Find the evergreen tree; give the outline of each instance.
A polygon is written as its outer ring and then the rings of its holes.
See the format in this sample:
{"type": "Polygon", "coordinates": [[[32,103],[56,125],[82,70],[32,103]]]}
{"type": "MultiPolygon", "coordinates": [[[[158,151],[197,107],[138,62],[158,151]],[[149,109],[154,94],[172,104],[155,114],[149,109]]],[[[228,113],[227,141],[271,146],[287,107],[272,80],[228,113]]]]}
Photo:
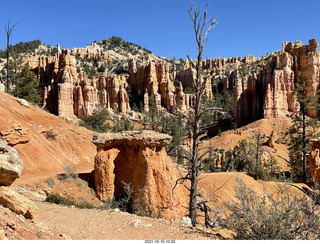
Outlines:
{"type": "Polygon", "coordinates": [[[150,98],[150,103],[149,110],[146,115],[146,121],[150,124],[151,130],[158,131],[160,130],[160,127],[162,118],[161,113],[159,110],[153,97],[150,98]]]}
{"type": "Polygon", "coordinates": [[[100,111],[94,111],[91,116],[83,117],[81,123],[80,121],[80,125],[87,128],[88,129],[93,130],[97,132],[106,132],[107,129],[109,129],[109,125],[104,122],[109,118],[109,114],[107,110],[104,109],[100,111]]]}
{"type": "Polygon", "coordinates": [[[41,100],[41,95],[40,97],[38,86],[38,82],[36,76],[30,69],[28,64],[25,64],[22,69],[20,73],[18,73],[15,86],[13,93],[16,97],[22,98],[32,103],[36,104],[40,104],[41,100]]]}
{"type": "Polygon", "coordinates": [[[317,133],[315,132],[315,128],[318,123],[318,119],[315,119],[308,116],[312,113],[316,112],[317,106],[318,96],[317,92],[313,94],[315,92],[310,92],[314,81],[306,79],[306,74],[299,72],[297,82],[296,81],[294,92],[297,100],[300,106],[300,110],[296,113],[289,116],[292,120],[292,124],[289,128],[286,134],[289,136],[292,147],[290,152],[291,164],[293,177],[297,180],[302,180],[303,183],[306,183],[309,172],[307,169],[307,154],[311,147],[309,140],[317,136],[317,133]]]}

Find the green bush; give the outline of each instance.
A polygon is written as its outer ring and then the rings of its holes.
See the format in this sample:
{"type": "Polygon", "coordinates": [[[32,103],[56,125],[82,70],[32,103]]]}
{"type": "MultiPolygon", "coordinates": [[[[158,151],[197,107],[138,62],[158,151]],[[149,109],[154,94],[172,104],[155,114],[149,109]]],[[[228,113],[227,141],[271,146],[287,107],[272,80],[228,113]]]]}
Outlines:
{"type": "Polygon", "coordinates": [[[92,204],[85,201],[83,201],[79,204],[77,204],[73,201],[71,201],[58,194],[49,194],[46,199],[45,201],[48,202],[62,205],[67,206],[73,206],[84,209],[91,209],[96,207],[92,204]]]}
{"type": "Polygon", "coordinates": [[[78,205],[74,202],[69,200],[58,194],[49,194],[46,199],[45,201],[48,202],[52,203],[59,204],[67,206],[76,206],[78,205]]]}
{"type": "Polygon", "coordinates": [[[13,93],[14,96],[24,99],[34,104],[40,104],[41,100],[41,98],[38,87],[38,82],[36,76],[30,69],[28,65],[29,64],[27,64],[23,66],[22,71],[18,74],[15,86],[13,93]]]}
{"type": "Polygon", "coordinates": [[[134,126],[132,122],[130,120],[126,119],[116,119],[112,122],[114,122],[113,131],[116,132],[129,131],[134,130],[134,126]]]}
{"type": "Polygon", "coordinates": [[[83,200],[80,204],[76,205],[76,207],[84,209],[92,209],[96,207],[92,204],[88,202],[84,201],[83,200]]]}
{"type": "Polygon", "coordinates": [[[94,113],[93,114],[87,117],[83,117],[82,120],[79,125],[87,128],[88,129],[93,130],[97,132],[104,132],[110,127],[104,122],[109,118],[109,114],[107,110],[103,109],[104,110],[92,112],[94,113]]]}

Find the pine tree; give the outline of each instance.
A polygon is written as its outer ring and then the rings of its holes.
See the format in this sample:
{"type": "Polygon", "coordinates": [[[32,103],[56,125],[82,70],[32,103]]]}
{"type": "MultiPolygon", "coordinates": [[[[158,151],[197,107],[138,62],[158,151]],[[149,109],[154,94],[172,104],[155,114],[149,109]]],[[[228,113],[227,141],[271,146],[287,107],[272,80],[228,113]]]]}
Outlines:
{"type": "Polygon", "coordinates": [[[14,96],[25,99],[26,100],[32,103],[36,104],[40,104],[41,101],[41,97],[39,93],[38,86],[38,82],[36,76],[30,69],[28,64],[24,65],[21,71],[17,76],[15,87],[13,92],[14,96]]]}
{"type": "Polygon", "coordinates": [[[286,134],[289,136],[292,147],[290,152],[291,158],[290,162],[292,169],[293,177],[298,179],[299,181],[301,178],[303,183],[306,183],[307,177],[309,174],[307,168],[307,154],[311,147],[309,140],[317,136],[315,128],[318,123],[318,119],[312,118],[308,116],[312,113],[316,112],[317,108],[318,100],[318,94],[310,91],[312,86],[314,82],[313,80],[307,80],[305,73],[299,72],[297,81],[295,85],[294,93],[298,102],[300,106],[300,110],[296,113],[289,116],[292,120],[292,124],[289,128],[286,134]]]}

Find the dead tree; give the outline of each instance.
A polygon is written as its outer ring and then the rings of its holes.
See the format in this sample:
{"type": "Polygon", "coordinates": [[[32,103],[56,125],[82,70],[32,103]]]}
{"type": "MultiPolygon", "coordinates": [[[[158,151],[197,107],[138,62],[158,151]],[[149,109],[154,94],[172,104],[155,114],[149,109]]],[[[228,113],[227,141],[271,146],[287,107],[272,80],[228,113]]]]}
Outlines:
{"type": "Polygon", "coordinates": [[[12,26],[10,26],[10,21],[8,21],[8,25],[6,26],[5,24],[5,30],[7,37],[7,77],[6,92],[9,93],[10,91],[9,69],[9,65],[10,49],[10,37],[14,28],[16,27],[18,23],[17,23],[12,26]]]}
{"type": "Polygon", "coordinates": [[[201,167],[201,159],[210,151],[206,151],[203,155],[199,155],[199,151],[206,148],[199,148],[199,137],[203,131],[201,129],[200,122],[203,115],[210,111],[216,111],[219,109],[215,107],[206,107],[204,104],[204,99],[206,88],[206,83],[204,79],[204,75],[202,72],[202,59],[203,49],[207,41],[207,34],[217,25],[217,18],[208,20],[207,12],[208,6],[208,1],[203,13],[196,7],[195,3],[191,6],[188,12],[193,24],[198,53],[197,59],[196,61],[192,60],[188,57],[191,66],[195,73],[195,77],[193,81],[193,85],[195,93],[195,104],[193,109],[187,114],[181,113],[191,127],[192,135],[192,143],[190,152],[190,156],[186,158],[188,162],[188,171],[186,175],[177,180],[176,184],[181,184],[186,181],[190,181],[191,185],[189,189],[190,193],[189,200],[189,217],[194,227],[197,223],[196,219],[197,215],[197,201],[198,179],[201,167]]]}

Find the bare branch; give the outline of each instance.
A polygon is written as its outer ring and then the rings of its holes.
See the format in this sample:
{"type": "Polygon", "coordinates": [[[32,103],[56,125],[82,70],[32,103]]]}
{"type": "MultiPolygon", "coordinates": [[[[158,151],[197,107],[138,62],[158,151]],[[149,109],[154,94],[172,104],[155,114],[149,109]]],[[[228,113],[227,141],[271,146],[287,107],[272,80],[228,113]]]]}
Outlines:
{"type": "Polygon", "coordinates": [[[186,119],[191,126],[193,126],[193,123],[188,116],[183,113],[183,112],[178,109],[176,111],[186,119]]]}
{"type": "Polygon", "coordinates": [[[199,151],[207,148],[212,149],[212,148],[211,144],[210,146],[206,146],[199,148],[199,151]]]}
{"type": "Polygon", "coordinates": [[[210,198],[213,194],[214,193],[219,190],[231,180],[231,176],[227,181],[225,181],[222,185],[218,187],[213,190],[212,191],[208,197],[209,200],[210,198]]]}
{"type": "Polygon", "coordinates": [[[209,107],[211,108],[207,108],[201,112],[198,116],[200,118],[204,115],[202,114],[208,113],[206,112],[213,111],[220,112],[221,114],[225,114],[225,112],[220,110],[224,110],[222,108],[218,107],[209,107]]]}

